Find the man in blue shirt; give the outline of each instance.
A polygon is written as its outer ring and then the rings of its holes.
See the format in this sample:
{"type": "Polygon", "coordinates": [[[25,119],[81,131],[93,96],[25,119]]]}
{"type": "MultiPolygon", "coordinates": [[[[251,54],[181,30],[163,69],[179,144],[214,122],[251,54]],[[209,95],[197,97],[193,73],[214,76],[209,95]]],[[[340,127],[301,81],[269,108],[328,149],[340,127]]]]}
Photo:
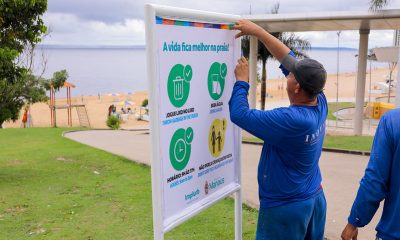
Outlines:
{"type": "Polygon", "coordinates": [[[246,59],[242,58],[238,61],[235,71],[236,81],[229,104],[232,122],[264,141],[258,169],[258,175],[260,206],[256,239],[289,239],[293,240],[308,239],[316,240],[323,239],[326,214],[326,202],[321,185],[322,178],[318,164],[321,153],[325,132],[325,122],[327,115],[327,104],[326,99],[322,91],[326,81],[326,72],[323,66],[315,60],[309,59],[296,60],[293,53],[287,46],[257,25],[247,20],[239,20],[234,28],[241,31],[236,36],[249,35],[256,36],[282,65],[282,70],[287,77],[287,92],[291,106],[267,111],[262,111],[249,108],[247,96],[249,88],[248,79],[248,65],[246,59]]]}
{"type": "Polygon", "coordinates": [[[351,210],[347,225],[342,233],[342,239],[346,240],[357,239],[358,227],[363,227],[369,223],[377,210],[381,201],[385,200],[382,216],[376,228],[378,240],[400,240],[400,109],[395,109],[384,114],[380,121],[375,135],[369,162],[364,175],[360,183],[359,189],[351,210]]]}

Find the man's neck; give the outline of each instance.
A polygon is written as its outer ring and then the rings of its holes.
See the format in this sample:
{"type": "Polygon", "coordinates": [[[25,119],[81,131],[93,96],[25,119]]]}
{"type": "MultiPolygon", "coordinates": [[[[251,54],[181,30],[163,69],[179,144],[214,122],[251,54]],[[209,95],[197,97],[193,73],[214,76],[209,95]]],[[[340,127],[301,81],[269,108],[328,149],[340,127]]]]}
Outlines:
{"type": "Polygon", "coordinates": [[[314,100],[305,99],[299,98],[301,99],[297,99],[292,102],[291,101],[291,105],[300,106],[314,106],[318,105],[318,103],[317,98],[312,99],[314,100]]]}

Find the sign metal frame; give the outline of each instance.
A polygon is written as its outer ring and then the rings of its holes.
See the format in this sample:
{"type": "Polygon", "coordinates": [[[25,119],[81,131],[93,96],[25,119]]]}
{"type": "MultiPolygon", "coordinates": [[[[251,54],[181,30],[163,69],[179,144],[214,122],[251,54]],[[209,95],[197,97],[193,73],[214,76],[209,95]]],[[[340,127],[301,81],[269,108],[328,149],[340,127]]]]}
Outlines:
{"type": "Polygon", "coordinates": [[[238,127],[234,125],[234,140],[236,144],[234,148],[236,159],[236,184],[231,184],[224,188],[216,192],[205,201],[201,201],[182,212],[180,216],[170,221],[166,222],[163,215],[163,207],[162,170],[161,156],[160,131],[161,122],[159,118],[160,109],[158,100],[159,94],[157,84],[159,77],[157,62],[157,54],[156,23],[156,16],[185,21],[193,21],[211,23],[233,23],[241,17],[240,16],[195,10],[149,4],[145,4],[145,11],[146,43],[147,65],[147,75],[149,83],[150,134],[151,158],[152,198],[154,239],[159,240],[164,240],[164,234],[217,202],[234,193],[235,207],[235,239],[240,240],[242,237],[242,200],[241,177],[241,133],[238,127]]]}

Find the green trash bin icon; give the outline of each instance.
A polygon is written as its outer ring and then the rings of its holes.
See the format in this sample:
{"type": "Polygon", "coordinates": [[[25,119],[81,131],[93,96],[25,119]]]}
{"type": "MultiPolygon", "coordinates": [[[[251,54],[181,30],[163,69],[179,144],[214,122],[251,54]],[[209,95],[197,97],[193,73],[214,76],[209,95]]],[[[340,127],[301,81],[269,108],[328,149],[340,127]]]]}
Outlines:
{"type": "Polygon", "coordinates": [[[178,76],[173,80],[174,86],[174,99],[177,100],[181,100],[183,99],[184,91],[183,83],[184,79],[179,76],[178,76]]]}

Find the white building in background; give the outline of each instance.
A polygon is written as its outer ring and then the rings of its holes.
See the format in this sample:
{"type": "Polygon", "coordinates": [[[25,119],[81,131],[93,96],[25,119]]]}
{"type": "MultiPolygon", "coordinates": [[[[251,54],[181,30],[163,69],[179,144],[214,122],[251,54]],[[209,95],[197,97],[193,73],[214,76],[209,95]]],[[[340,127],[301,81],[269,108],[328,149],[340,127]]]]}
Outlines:
{"type": "Polygon", "coordinates": [[[378,62],[379,61],[380,62],[397,63],[397,75],[396,80],[398,81],[392,82],[391,83],[390,78],[388,83],[380,83],[384,90],[386,87],[388,92],[390,88],[394,88],[396,92],[395,102],[396,108],[400,108],[400,83],[399,85],[400,79],[400,64],[398,64],[400,55],[399,52],[400,51],[399,42],[400,39],[399,30],[395,30],[394,37],[394,45],[396,46],[390,47],[374,48],[373,50],[376,56],[378,62]]]}

